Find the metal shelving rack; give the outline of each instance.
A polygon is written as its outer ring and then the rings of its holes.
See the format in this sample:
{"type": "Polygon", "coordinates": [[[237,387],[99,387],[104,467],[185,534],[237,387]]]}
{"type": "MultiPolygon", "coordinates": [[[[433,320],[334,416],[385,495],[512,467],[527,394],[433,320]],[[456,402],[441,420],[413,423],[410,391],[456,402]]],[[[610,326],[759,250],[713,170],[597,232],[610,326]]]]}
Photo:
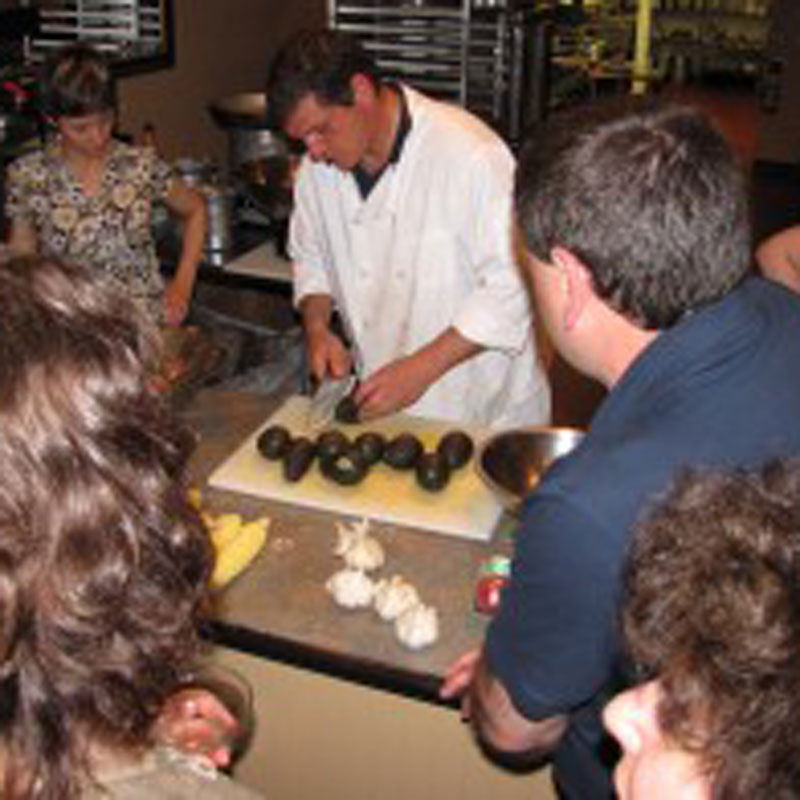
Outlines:
{"type": "Polygon", "coordinates": [[[329,26],[356,35],[374,56],[378,65],[387,77],[405,82],[433,96],[460,104],[483,118],[509,139],[516,140],[523,122],[522,101],[525,93],[528,59],[527,15],[505,0],[333,0],[328,0],[329,26]]]}

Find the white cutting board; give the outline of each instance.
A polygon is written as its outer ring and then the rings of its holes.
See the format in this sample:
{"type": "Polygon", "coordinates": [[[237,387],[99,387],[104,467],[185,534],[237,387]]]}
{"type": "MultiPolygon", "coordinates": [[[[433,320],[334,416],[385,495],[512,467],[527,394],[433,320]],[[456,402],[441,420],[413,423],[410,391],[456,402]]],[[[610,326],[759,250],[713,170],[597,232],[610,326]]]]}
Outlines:
{"type": "MultiPolygon", "coordinates": [[[[256,450],[256,440],[263,429],[272,424],[283,424],[295,435],[309,435],[307,423],[309,398],[295,395],[291,397],[238,447],[236,451],[211,474],[208,484],[218,488],[313,507],[347,515],[367,517],[481,541],[489,540],[503,509],[475,471],[473,461],[453,473],[447,487],[440,492],[432,493],[418,487],[414,472],[398,471],[384,464],[375,464],[365,479],[356,486],[340,486],[323,477],[316,462],[300,481],[293,483],[284,480],[281,462],[266,461],[256,450]]],[[[434,449],[441,435],[455,427],[450,423],[399,414],[362,425],[335,425],[352,437],[365,430],[379,431],[389,436],[408,431],[418,436],[427,449],[434,449]]],[[[487,432],[463,427],[478,443],[487,432]]]]}

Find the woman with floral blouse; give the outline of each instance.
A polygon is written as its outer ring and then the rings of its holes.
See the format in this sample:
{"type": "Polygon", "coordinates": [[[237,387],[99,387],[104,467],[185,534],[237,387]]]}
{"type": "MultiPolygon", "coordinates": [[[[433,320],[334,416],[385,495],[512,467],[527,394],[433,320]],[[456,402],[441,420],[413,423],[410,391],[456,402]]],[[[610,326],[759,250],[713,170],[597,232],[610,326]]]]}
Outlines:
{"type": "Polygon", "coordinates": [[[203,197],[185,185],[156,154],[153,148],[129,146],[111,137],[115,114],[114,89],[107,63],[93,48],[79,42],[60,51],[47,66],[42,88],[44,111],[57,129],[57,135],[40,150],[17,159],[7,170],[5,215],[10,221],[9,245],[17,254],[35,253],[75,261],[100,274],[143,305],[156,322],[179,326],[186,316],[203,247],[206,219],[203,197]],[[176,274],[166,288],[162,280],[151,230],[151,204],[162,199],[183,221],[183,246],[176,274]]]}

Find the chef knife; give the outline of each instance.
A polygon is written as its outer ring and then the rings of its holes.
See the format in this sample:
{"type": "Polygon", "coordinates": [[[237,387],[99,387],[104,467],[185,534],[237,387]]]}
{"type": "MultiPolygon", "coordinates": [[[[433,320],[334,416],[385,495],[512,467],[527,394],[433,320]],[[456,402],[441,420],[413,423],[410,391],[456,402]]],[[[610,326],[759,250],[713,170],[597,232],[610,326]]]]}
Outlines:
{"type": "Polygon", "coordinates": [[[337,404],[352,391],[356,383],[356,376],[351,374],[343,378],[335,378],[327,377],[322,380],[311,397],[308,416],[308,426],[310,430],[317,430],[329,424],[333,418],[337,404]]]}

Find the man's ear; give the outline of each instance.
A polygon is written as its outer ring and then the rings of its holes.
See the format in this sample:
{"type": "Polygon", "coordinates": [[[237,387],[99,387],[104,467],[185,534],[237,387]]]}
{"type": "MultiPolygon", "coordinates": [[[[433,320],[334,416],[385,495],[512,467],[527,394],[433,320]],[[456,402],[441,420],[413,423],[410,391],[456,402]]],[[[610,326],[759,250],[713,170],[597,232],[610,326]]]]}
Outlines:
{"type": "Polygon", "coordinates": [[[571,330],[576,326],[584,313],[590,300],[594,297],[593,283],[591,274],[582,261],[569,250],[560,246],[554,246],[551,251],[550,256],[551,262],[560,272],[562,284],[562,289],[566,294],[566,302],[564,308],[564,323],[566,330],[571,330]]]}
{"type": "Polygon", "coordinates": [[[360,73],[356,73],[350,79],[350,86],[353,97],[354,105],[364,105],[365,103],[374,102],[376,94],[372,81],[366,76],[360,73]]]}

